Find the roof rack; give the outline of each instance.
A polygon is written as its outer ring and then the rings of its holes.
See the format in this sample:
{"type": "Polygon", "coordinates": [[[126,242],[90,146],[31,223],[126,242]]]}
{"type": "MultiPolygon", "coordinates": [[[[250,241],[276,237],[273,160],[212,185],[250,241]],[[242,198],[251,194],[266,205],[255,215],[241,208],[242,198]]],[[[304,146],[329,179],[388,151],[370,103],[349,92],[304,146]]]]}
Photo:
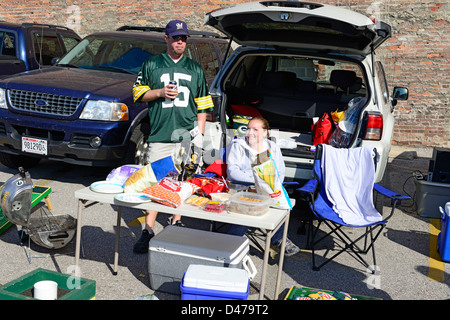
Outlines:
{"type": "MultiPolygon", "coordinates": [[[[165,28],[161,27],[139,26],[131,26],[125,25],[120,27],[115,31],[139,31],[148,32],[152,31],[157,32],[165,32],[165,28]]],[[[192,36],[212,37],[217,38],[223,38],[225,39],[227,37],[223,37],[218,34],[211,32],[202,31],[190,30],[188,29],[189,34],[192,36]]]]}
{"type": "Polygon", "coordinates": [[[67,30],[71,30],[70,28],[63,26],[48,24],[30,23],[22,23],[22,27],[26,28],[35,27],[43,27],[51,29],[58,29],[67,30]]]}

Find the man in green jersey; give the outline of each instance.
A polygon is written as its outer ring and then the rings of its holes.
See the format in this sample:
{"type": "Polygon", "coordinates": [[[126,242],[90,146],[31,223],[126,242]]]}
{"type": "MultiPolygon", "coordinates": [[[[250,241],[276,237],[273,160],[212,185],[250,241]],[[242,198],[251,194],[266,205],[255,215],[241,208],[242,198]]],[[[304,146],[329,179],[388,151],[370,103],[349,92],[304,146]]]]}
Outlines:
{"type": "MultiPolygon", "coordinates": [[[[176,163],[181,163],[180,155],[181,141],[187,137],[201,142],[205,127],[206,115],[213,107],[213,102],[209,94],[204,74],[199,64],[184,55],[187,40],[189,35],[186,23],[180,20],[172,20],[166,25],[165,34],[165,39],[167,46],[166,52],[148,58],[143,64],[133,89],[133,95],[135,103],[148,102],[148,108],[150,123],[149,148],[147,154],[148,164],[171,155],[176,163]],[[176,86],[168,83],[176,80],[176,86]]],[[[154,236],[153,228],[158,212],[147,210],[146,215],[146,225],[140,238],[134,246],[134,253],[147,253],[149,240],[154,236]]],[[[172,224],[181,225],[181,215],[173,215],[172,224]]]]}

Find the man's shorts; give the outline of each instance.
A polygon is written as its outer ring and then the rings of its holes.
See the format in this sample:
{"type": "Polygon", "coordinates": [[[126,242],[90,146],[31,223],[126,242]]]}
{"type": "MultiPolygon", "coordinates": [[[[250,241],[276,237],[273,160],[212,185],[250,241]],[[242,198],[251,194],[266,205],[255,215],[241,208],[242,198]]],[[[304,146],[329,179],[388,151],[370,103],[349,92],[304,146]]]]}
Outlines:
{"type": "Polygon", "coordinates": [[[146,160],[146,164],[151,163],[169,156],[173,156],[174,165],[179,168],[181,167],[182,159],[182,150],[181,143],[162,143],[153,142],[149,143],[145,159],[146,160]]]}

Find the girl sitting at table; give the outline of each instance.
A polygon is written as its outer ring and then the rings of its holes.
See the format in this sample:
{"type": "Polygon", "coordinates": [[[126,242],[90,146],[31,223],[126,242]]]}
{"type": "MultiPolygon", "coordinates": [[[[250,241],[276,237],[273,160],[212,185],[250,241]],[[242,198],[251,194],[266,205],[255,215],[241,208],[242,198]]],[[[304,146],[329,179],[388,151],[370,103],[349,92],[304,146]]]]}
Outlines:
{"type": "MultiPolygon", "coordinates": [[[[280,148],[275,143],[269,139],[269,125],[266,119],[259,117],[254,117],[249,121],[244,139],[235,139],[232,141],[227,154],[227,179],[237,183],[255,183],[252,168],[252,163],[256,160],[256,156],[260,153],[269,150],[278,169],[281,181],[284,181],[285,167],[280,148]]],[[[227,233],[229,234],[241,236],[245,235],[249,228],[248,226],[235,225],[231,225],[227,233]]],[[[289,256],[296,254],[300,250],[288,237],[286,240],[285,254],[289,256]]],[[[281,247],[283,228],[280,228],[273,236],[271,241],[278,249],[281,247]]]]}

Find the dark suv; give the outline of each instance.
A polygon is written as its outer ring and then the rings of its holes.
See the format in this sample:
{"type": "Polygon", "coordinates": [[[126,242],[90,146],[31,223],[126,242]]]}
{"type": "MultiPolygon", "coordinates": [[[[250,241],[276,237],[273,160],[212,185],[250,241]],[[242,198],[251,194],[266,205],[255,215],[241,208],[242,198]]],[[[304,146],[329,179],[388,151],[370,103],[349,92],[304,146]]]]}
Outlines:
{"type": "MultiPolygon", "coordinates": [[[[132,97],[132,88],[144,60],[165,50],[164,28],[136,27],[124,26],[113,32],[103,32],[90,35],[85,38],[59,61],[55,66],[10,77],[0,82],[0,162],[11,168],[35,166],[43,158],[82,165],[114,167],[126,163],[142,163],[142,156],[149,130],[147,103],[135,104],[132,97]]],[[[188,41],[185,54],[201,64],[208,82],[210,83],[220,68],[229,49],[227,40],[213,33],[190,31],[191,36],[188,41]]]]}
{"type": "Polygon", "coordinates": [[[23,24],[3,22],[0,21],[0,78],[10,75],[43,67],[50,66],[53,58],[62,56],[76,45],[81,39],[74,31],[66,27],[53,25],[43,24],[23,23],[23,24]]]}

